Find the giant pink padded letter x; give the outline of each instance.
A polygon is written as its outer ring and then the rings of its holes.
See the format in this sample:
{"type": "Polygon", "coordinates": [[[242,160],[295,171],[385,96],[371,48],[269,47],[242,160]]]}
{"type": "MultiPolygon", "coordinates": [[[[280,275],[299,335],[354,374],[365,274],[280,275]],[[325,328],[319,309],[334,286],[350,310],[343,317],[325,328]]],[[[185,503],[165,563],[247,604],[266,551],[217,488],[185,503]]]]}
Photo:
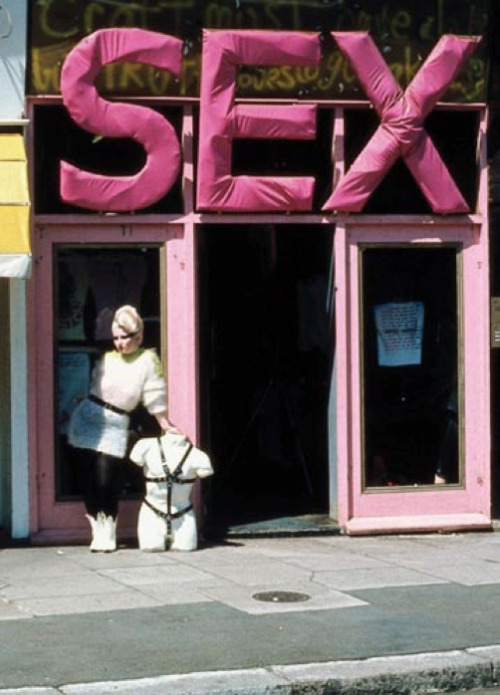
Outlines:
{"type": "Polygon", "coordinates": [[[351,212],[360,212],[370,196],[398,158],[402,157],[434,211],[440,213],[467,212],[468,206],[452,178],[423,125],[425,119],[475,49],[480,38],[443,35],[405,92],[401,89],[371,38],[366,32],[331,32],[341,51],[349,58],[364,89],[381,119],[381,123],[372,138],[341,180],[323,209],[351,212]]]}

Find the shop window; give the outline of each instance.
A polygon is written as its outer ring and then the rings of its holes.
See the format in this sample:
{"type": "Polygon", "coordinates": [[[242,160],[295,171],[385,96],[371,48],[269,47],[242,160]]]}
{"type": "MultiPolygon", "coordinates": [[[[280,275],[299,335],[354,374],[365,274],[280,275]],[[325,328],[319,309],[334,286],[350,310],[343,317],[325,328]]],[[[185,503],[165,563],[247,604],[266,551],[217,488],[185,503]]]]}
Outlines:
{"type": "MultiPolygon", "coordinates": [[[[470,111],[445,111],[433,110],[426,120],[425,128],[472,212],[476,210],[477,188],[478,182],[477,141],[479,122],[478,112],[470,111]]],[[[363,211],[368,214],[431,214],[432,209],[403,160],[399,158],[369,199],[363,211]]],[[[346,170],[350,167],[380,125],[380,119],[372,109],[346,110],[345,141],[346,170]]]]}
{"type": "MultiPolygon", "coordinates": [[[[34,209],[37,214],[59,214],[78,213],[96,214],[92,211],[70,205],[61,200],[59,192],[59,173],[60,161],[64,160],[84,170],[109,176],[125,176],[135,174],[145,163],[145,154],[141,145],[129,138],[101,138],[85,131],[75,124],[64,107],[59,105],[36,105],[34,111],[35,172],[34,209]]],[[[138,211],[138,214],[150,213],[183,213],[183,208],[181,174],[172,188],[163,198],[153,205],[138,211]]],[[[180,143],[182,124],[182,109],[178,107],[164,107],[155,109],[174,126],[180,143]]]]}
{"type": "Polygon", "coordinates": [[[362,282],[361,289],[362,313],[362,404],[364,479],[365,488],[433,485],[437,483],[460,484],[463,479],[460,463],[460,399],[459,296],[457,278],[459,263],[459,249],[451,246],[438,248],[380,247],[364,247],[361,251],[362,282]]]}
{"type": "MultiPolygon", "coordinates": [[[[82,248],[71,245],[57,245],[54,252],[55,381],[56,463],[56,497],[59,501],[80,498],[82,491],[81,476],[76,451],[67,444],[67,430],[72,411],[80,400],[88,394],[92,370],[98,357],[105,351],[113,349],[111,325],[114,312],[120,305],[131,304],[137,308],[144,321],[144,348],[155,348],[158,354],[162,354],[161,336],[160,277],[160,249],[156,246],[99,246],[82,248]]],[[[155,419],[140,405],[131,415],[130,434],[130,448],[139,436],[156,436],[159,432],[155,419]]],[[[138,468],[126,462],[123,482],[125,494],[135,495],[142,492],[143,480],[138,468]]]]}

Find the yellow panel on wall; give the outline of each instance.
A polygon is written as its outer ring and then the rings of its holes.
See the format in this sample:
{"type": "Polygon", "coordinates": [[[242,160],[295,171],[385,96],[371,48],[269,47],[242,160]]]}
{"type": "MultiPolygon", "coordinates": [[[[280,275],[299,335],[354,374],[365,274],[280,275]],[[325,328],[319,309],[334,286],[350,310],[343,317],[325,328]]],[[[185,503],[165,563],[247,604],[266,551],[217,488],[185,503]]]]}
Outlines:
{"type": "Polygon", "coordinates": [[[23,137],[19,134],[0,134],[0,277],[26,277],[29,273],[31,262],[30,233],[30,205],[26,157],[23,137]]]}

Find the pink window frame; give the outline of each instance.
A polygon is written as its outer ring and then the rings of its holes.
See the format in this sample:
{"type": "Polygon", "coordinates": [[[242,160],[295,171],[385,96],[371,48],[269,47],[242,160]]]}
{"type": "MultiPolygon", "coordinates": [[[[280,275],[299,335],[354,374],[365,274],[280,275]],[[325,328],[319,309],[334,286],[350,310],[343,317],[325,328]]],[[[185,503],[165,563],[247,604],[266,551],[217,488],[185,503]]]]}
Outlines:
{"type": "Polygon", "coordinates": [[[441,222],[433,218],[430,225],[385,219],[379,223],[344,224],[337,227],[335,243],[337,300],[336,310],[337,334],[337,401],[338,507],[339,523],[350,534],[461,528],[484,528],[490,525],[489,323],[487,237],[485,229],[468,219],[458,218],[441,222]],[[463,439],[464,487],[450,486],[415,490],[401,487],[380,491],[363,489],[362,466],[360,307],[360,246],[366,243],[424,245],[460,244],[462,275],[460,282],[462,289],[463,364],[459,366],[463,371],[465,431],[463,439]]]}

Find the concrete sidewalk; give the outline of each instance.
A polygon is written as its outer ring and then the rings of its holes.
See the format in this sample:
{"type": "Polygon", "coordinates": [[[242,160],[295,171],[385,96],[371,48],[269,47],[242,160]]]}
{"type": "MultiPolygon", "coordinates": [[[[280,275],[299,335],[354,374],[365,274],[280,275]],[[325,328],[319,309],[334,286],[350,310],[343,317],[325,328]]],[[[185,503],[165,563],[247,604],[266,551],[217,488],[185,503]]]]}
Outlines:
{"type": "Polygon", "coordinates": [[[409,693],[494,687],[500,664],[500,588],[500,535],[494,533],[350,538],[342,536],[232,540],[191,553],[146,554],[126,547],[113,554],[91,554],[86,547],[33,547],[0,549],[0,692],[4,695],[24,687],[23,694],[90,693],[154,694],[233,693],[295,695],[306,693],[409,693]]]}

